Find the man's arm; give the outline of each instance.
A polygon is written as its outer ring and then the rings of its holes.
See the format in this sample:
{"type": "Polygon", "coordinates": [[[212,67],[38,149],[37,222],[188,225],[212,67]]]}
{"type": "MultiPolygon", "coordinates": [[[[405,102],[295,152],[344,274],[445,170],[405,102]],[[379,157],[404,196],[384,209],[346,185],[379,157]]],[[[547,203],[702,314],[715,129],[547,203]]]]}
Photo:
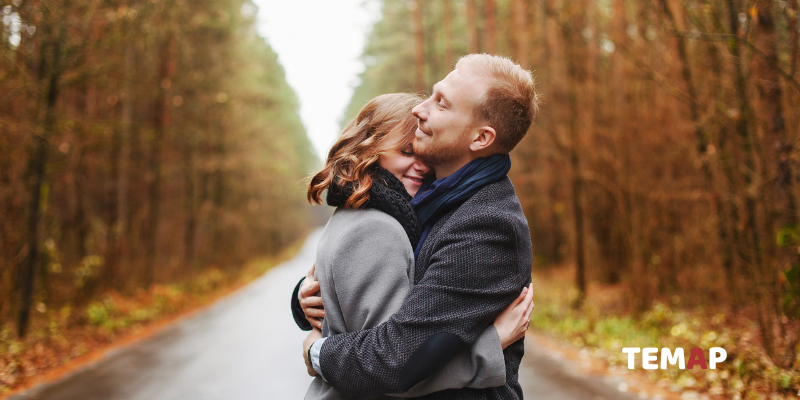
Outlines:
{"type": "MultiPolygon", "coordinates": [[[[388,394],[395,397],[418,397],[448,389],[468,388],[481,389],[502,386],[506,380],[504,349],[523,338],[528,329],[531,314],[534,308],[532,286],[527,286],[520,294],[495,320],[493,324],[485,329],[468,351],[463,351],[444,368],[416,385],[406,392],[398,394],[388,394]]],[[[304,355],[310,376],[322,376],[319,361],[320,350],[326,338],[322,338],[318,330],[313,330],[304,342],[304,347],[311,347],[304,355]]]]}
{"type": "Polygon", "coordinates": [[[389,395],[395,397],[420,397],[432,393],[448,389],[471,388],[480,389],[501,386],[506,382],[506,376],[505,361],[500,338],[494,326],[488,326],[468,350],[462,351],[443,368],[431,376],[415,385],[409,390],[403,393],[389,395]]]}
{"type": "Polygon", "coordinates": [[[519,253],[520,240],[526,240],[530,249],[529,237],[521,239],[515,230],[514,216],[496,212],[492,215],[477,216],[456,221],[439,235],[441,244],[430,258],[430,265],[422,279],[413,287],[400,310],[386,322],[374,328],[329,337],[321,348],[320,367],[327,381],[349,398],[380,394],[404,392],[443,367],[462,350],[473,343],[485,328],[515,298],[530,279],[530,251],[519,253]]]}
{"type": "Polygon", "coordinates": [[[534,307],[532,286],[523,289],[519,297],[512,302],[495,320],[493,324],[485,329],[468,351],[463,351],[444,368],[428,378],[417,384],[408,391],[401,394],[388,394],[395,397],[419,397],[431,393],[448,389],[470,388],[481,389],[502,386],[506,383],[506,374],[504,349],[524,337],[529,325],[531,313],[534,307]]]}

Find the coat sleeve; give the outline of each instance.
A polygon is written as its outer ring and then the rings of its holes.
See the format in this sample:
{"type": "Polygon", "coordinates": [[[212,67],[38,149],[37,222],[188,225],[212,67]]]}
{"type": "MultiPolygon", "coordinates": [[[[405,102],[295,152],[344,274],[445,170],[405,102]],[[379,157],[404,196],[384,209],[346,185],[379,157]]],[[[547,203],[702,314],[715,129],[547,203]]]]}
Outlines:
{"type": "Polygon", "coordinates": [[[291,311],[295,322],[301,330],[308,331],[312,330],[312,326],[306,318],[299,301],[299,290],[305,278],[304,276],[298,283],[292,293],[291,302],[290,300],[291,307],[291,311]]]}
{"type": "Polygon", "coordinates": [[[530,260],[521,260],[516,249],[520,238],[510,217],[492,211],[489,206],[474,211],[469,217],[450,222],[445,233],[441,233],[425,274],[411,290],[397,313],[387,321],[373,328],[329,337],[322,347],[320,359],[322,371],[329,383],[347,397],[360,397],[389,393],[403,393],[440,370],[463,350],[474,343],[496,316],[515,298],[530,279],[530,260]]]}
{"type": "Polygon", "coordinates": [[[505,360],[502,347],[498,333],[494,326],[490,325],[481,334],[476,341],[470,348],[461,352],[442,369],[413,387],[405,393],[395,394],[388,394],[394,397],[419,397],[436,392],[449,389],[469,388],[480,389],[501,386],[506,382],[505,360]]]}
{"type": "Polygon", "coordinates": [[[347,331],[356,331],[375,326],[389,319],[391,315],[399,309],[411,286],[411,278],[409,274],[409,265],[413,265],[413,253],[404,230],[393,218],[381,212],[375,211],[357,219],[346,231],[341,233],[330,262],[326,270],[318,269],[325,275],[318,278],[327,279],[329,283],[328,288],[333,288],[334,293],[325,297],[336,302],[347,331]]]}

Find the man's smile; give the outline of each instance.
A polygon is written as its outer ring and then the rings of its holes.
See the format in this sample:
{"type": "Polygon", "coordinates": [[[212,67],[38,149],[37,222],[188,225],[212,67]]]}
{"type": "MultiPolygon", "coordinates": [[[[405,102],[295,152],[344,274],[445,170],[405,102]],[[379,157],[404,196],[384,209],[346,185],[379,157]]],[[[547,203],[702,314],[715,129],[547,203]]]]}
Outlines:
{"type": "Polygon", "coordinates": [[[424,130],[423,130],[422,126],[418,124],[418,127],[415,133],[416,136],[426,135],[428,136],[432,136],[432,134],[424,130]]]}

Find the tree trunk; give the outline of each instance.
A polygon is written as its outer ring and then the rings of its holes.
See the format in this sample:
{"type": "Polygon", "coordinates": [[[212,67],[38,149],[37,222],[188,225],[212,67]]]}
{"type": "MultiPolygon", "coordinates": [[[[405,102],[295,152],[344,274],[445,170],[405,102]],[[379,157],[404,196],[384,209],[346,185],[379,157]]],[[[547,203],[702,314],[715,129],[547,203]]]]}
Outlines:
{"type": "MultiPolygon", "coordinates": [[[[28,223],[29,239],[27,245],[29,249],[28,255],[23,262],[20,276],[21,290],[21,301],[17,329],[19,337],[24,337],[28,328],[35,281],[35,274],[39,266],[41,255],[39,251],[39,223],[41,218],[42,190],[46,177],[45,167],[48,159],[49,147],[48,138],[55,128],[55,108],[59,92],[59,80],[61,72],[62,41],[64,36],[64,26],[60,27],[56,38],[51,38],[52,42],[48,43],[46,25],[42,31],[42,36],[45,38],[40,48],[39,79],[43,87],[43,103],[41,133],[35,136],[36,145],[31,157],[27,174],[30,183],[31,207],[28,223]],[[49,53],[52,46],[52,55],[49,53]]],[[[45,11],[44,22],[51,12],[45,11]]]]}
{"type": "Polygon", "coordinates": [[[187,143],[185,153],[183,158],[184,164],[184,178],[186,202],[185,207],[186,212],[184,242],[184,262],[186,270],[185,276],[189,277],[194,273],[196,222],[195,190],[194,179],[194,152],[195,154],[194,139],[191,137],[186,137],[187,143]]]}
{"type": "Polygon", "coordinates": [[[452,0],[443,0],[443,19],[444,41],[444,54],[445,64],[447,72],[454,67],[455,63],[454,46],[454,34],[452,22],[453,15],[452,0]]]}
{"type": "Polygon", "coordinates": [[[467,29],[469,33],[469,52],[472,54],[478,53],[480,51],[479,47],[478,26],[477,10],[475,2],[477,0],[466,0],[467,29]]]}
{"type": "MultiPolygon", "coordinates": [[[[117,128],[113,130],[111,149],[107,163],[110,167],[110,172],[106,184],[106,202],[105,215],[107,220],[105,261],[103,269],[103,283],[107,286],[114,288],[117,285],[119,253],[118,255],[118,207],[117,203],[119,199],[118,192],[118,188],[119,166],[118,161],[120,153],[122,139],[120,129],[117,128]]],[[[111,110],[112,118],[117,113],[111,110]]]]}
{"type": "MultiPolygon", "coordinates": [[[[745,169],[744,178],[744,186],[741,190],[745,198],[744,211],[746,220],[743,228],[744,234],[739,237],[743,240],[740,245],[741,257],[753,268],[749,271],[752,279],[756,281],[755,300],[759,309],[764,310],[763,303],[765,301],[763,292],[764,288],[760,271],[762,263],[760,237],[758,227],[755,192],[762,190],[755,187],[753,174],[756,170],[754,155],[754,140],[750,131],[750,121],[753,115],[748,99],[746,79],[741,64],[741,47],[738,39],[730,42],[730,50],[734,61],[734,82],[740,115],[736,124],[737,133],[741,141],[745,169]]],[[[774,355],[772,331],[771,327],[772,323],[770,315],[759,312],[759,324],[761,332],[762,343],[767,354],[772,358],[774,355]]],[[[737,9],[734,0],[728,0],[729,26],[732,34],[739,35],[738,18],[737,9]]]]}
{"type": "Polygon", "coordinates": [[[155,103],[154,122],[154,134],[152,142],[148,171],[148,178],[151,182],[148,194],[148,222],[145,234],[146,247],[144,284],[147,288],[154,283],[155,261],[159,212],[161,173],[161,154],[164,137],[171,124],[170,90],[172,77],[175,67],[175,62],[173,58],[173,48],[176,40],[171,32],[162,45],[159,60],[158,80],[160,87],[155,103]]]}
{"type": "MultiPolygon", "coordinates": [[[[134,102],[133,79],[135,72],[135,33],[139,31],[133,26],[129,26],[125,33],[124,44],[122,83],[121,102],[121,125],[119,129],[119,155],[116,180],[117,185],[116,216],[117,225],[115,231],[117,246],[118,267],[122,270],[129,268],[130,220],[129,222],[130,208],[129,202],[130,196],[131,144],[131,139],[133,127],[134,102]]],[[[138,0],[131,0],[129,7],[135,9],[138,4],[138,0]]]]}
{"type": "Polygon", "coordinates": [[[425,62],[424,57],[424,52],[423,13],[423,4],[422,0],[415,0],[413,15],[414,23],[415,53],[415,84],[414,91],[417,93],[421,93],[425,90],[424,75],[424,66],[425,62]]]}
{"type": "MultiPolygon", "coordinates": [[[[630,81],[624,78],[629,74],[622,54],[628,43],[626,32],[627,23],[624,0],[614,0],[612,4],[614,12],[614,17],[611,23],[611,37],[615,45],[615,50],[610,56],[611,64],[610,69],[611,79],[609,88],[613,88],[611,97],[614,118],[611,129],[612,142],[616,153],[625,152],[623,135],[630,131],[629,105],[627,99],[631,91],[630,81]]],[[[616,262],[607,262],[603,269],[603,278],[606,283],[614,284],[619,282],[626,272],[625,268],[629,266],[630,255],[621,249],[616,256],[616,262]]],[[[621,175],[628,172],[616,162],[613,168],[613,175],[621,180],[621,175]]],[[[624,241],[626,229],[622,217],[617,223],[621,232],[621,241],[624,241]]],[[[622,191],[618,189],[613,195],[617,204],[622,203],[622,191]]]]}
{"type": "Polygon", "coordinates": [[[497,54],[496,24],[496,8],[494,0],[484,0],[485,20],[485,51],[489,54],[497,54]]]}
{"type": "MultiPolygon", "coordinates": [[[[738,224],[738,217],[731,208],[731,203],[724,198],[734,198],[733,188],[735,184],[730,164],[730,155],[727,148],[728,138],[728,127],[724,125],[719,127],[716,142],[716,151],[718,155],[711,154],[707,146],[704,150],[700,144],[699,147],[708,158],[716,160],[712,165],[710,160],[703,162],[703,168],[708,177],[707,184],[712,196],[712,206],[717,219],[716,223],[722,264],[730,303],[734,312],[738,311],[742,304],[738,287],[736,259],[734,252],[737,240],[735,228],[738,224]],[[714,182],[718,182],[719,188],[715,187],[714,182]]],[[[724,97],[722,84],[725,80],[723,75],[725,70],[720,50],[715,42],[706,42],[707,52],[713,74],[710,101],[722,102],[724,97]]],[[[720,13],[715,7],[712,11],[713,24],[717,31],[724,31],[720,13]]]]}
{"type": "MultiPolygon", "coordinates": [[[[78,127],[75,143],[71,150],[69,162],[67,184],[66,188],[68,209],[68,223],[63,230],[66,240],[64,264],[71,266],[78,265],[85,255],[84,251],[85,235],[88,222],[85,217],[83,206],[84,196],[82,185],[83,176],[85,172],[84,159],[86,137],[91,127],[87,122],[78,127]]],[[[80,110],[84,116],[89,116],[89,98],[94,91],[87,82],[79,91],[81,98],[79,104],[80,110]]]]}
{"type": "MultiPolygon", "coordinates": [[[[225,177],[223,168],[227,155],[227,147],[225,141],[225,126],[221,124],[216,130],[215,145],[215,154],[217,161],[215,170],[213,171],[211,201],[212,199],[212,214],[214,218],[212,220],[212,231],[213,233],[212,248],[218,248],[222,245],[223,227],[220,223],[221,219],[223,206],[225,201],[225,177]]],[[[210,257],[213,263],[219,262],[215,253],[210,257]]]]}
{"type": "Polygon", "coordinates": [[[793,169],[791,165],[792,142],[787,136],[781,101],[782,97],[780,80],[780,76],[772,65],[778,65],[777,36],[773,14],[771,8],[771,2],[765,1],[759,1],[757,8],[757,13],[753,27],[754,45],[763,53],[763,57],[754,57],[752,71],[759,95],[762,123],[768,147],[775,150],[774,159],[778,162],[772,168],[770,180],[775,179],[779,205],[786,211],[781,219],[785,222],[795,222],[790,211],[794,206],[794,200],[789,187],[793,181],[793,169]]]}
{"type": "Polygon", "coordinates": [[[788,25],[790,34],[790,64],[789,75],[797,80],[796,74],[797,70],[798,52],[798,36],[800,36],[800,31],[798,31],[798,19],[800,19],[800,15],[798,13],[800,4],[800,0],[793,0],[788,3],[795,16],[794,18],[790,18],[788,25]]]}
{"type": "Polygon", "coordinates": [[[537,37],[537,42],[541,49],[537,57],[540,65],[546,65],[546,61],[551,59],[549,51],[550,50],[549,41],[550,35],[548,35],[547,16],[549,11],[552,10],[552,5],[548,4],[553,0],[538,0],[538,12],[536,20],[538,22],[537,37]]]}
{"type": "MultiPolygon", "coordinates": [[[[763,57],[754,57],[752,71],[759,96],[759,123],[763,129],[767,152],[763,157],[766,161],[765,176],[767,182],[775,182],[770,189],[765,191],[764,196],[770,200],[762,202],[765,209],[767,234],[774,236],[779,230],[796,223],[796,208],[797,204],[792,187],[797,166],[792,160],[793,142],[787,133],[782,108],[782,99],[780,75],[773,65],[778,65],[777,35],[771,1],[757,1],[753,27],[754,45],[762,53],[763,57]]],[[[797,252],[792,249],[778,249],[773,240],[769,240],[767,248],[769,257],[765,257],[764,270],[772,297],[771,301],[775,309],[776,321],[781,331],[780,335],[776,337],[774,362],[785,368],[794,362],[795,339],[800,338],[797,334],[787,335],[788,319],[796,319],[795,315],[786,315],[782,303],[784,289],[778,283],[779,265],[790,265],[797,257],[797,252]],[[782,355],[788,349],[788,356],[782,355]]]]}
{"type": "MultiPolygon", "coordinates": [[[[800,19],[800,0],[790,1],[790,5],[795,17],[790,19],[789,24],[789,29],[791,33],[790,49],[790,68],[789,73],[795,80],[800,81],[800,74],[797,67],[798,57],[798,48],[800,45],[800,27],[798,23],[800,19]]],[[[793,185],[795,188],[794,193],[795,205],[795,216],[798,226],[800,226],[800,206],[797,202],[800,197],[800,181],[796,173],[793,185]]],[[[797,104],[798,93],[790,90],[790,99],[789,104],[797,104]]],[[[800,266],[800,251],[797,256],[797,262],[800,266]]],[[[795,131],[795,136],[799,133],[795,131]]]]}
{"type": "Polygon", "coordinates": [[[576,274],[576,287],[578,291],[578,296],[574,304],[575,308],[580,308],[586,296],[586,273],[584,249],[584,219],[582,201],[582,183],[580,175],[580,161],[579,159],[580,147],[579,143],[580,139],[577,130],[577,121],[573,121],[570,127],[572,142],[570,150],[570,162],[572,170],[572,181],[573,207],[575,230],[575,252],[576,274]]]}
{"type": "MultiPolygon", "coordinates": [[[[583,23],[583,16],[578,13],[573,13],[571,24],[562,26],[567,72],[567,81],[566,86],[569,112],[569,128],[571,142],[569,152],[569,156],[572,173],[572,199],[575,235],[575,247],[574,251],[576,268],[575,282],[578,295],[573,306],[577,308],[581,307],[586,296],[586,274],[584,240],[584,217],[582,201],[582,184],[580,168],[581,141],[580,126],[578,117],[580,113],[578,102],[578,92],[585,78],[582,51],[578,48],[582,47],[582,43],[574,43],[581,40],[575,37],[580,34],[583,23]]],[[[565,7],[570,8],[572,2],[566,2],[565,7]]]]}
{"type": "Polygon", "coordinates": [[[514,16],[516,45],[515,54],[518,62],[523,68],[527,68],[529,63],[528,52],[529,52],[528,13],[527,0],[514,0],[514,16]]]}
{"type": "MultiPolygon", "coordinates": [[[[698,104],[697,91],[694,85],[690,61],[688,57],[686,38],[682,35],[677,35],[675,39],[682,79],[688,96],[688,106],[698,145],[697,151],[702,163],[702,170],[707,190],[712,194],[711,206],[716,218],[717,229],[716,230],[721,258],[729,279],[733,279],[732,270],[732,258],[731,249],[727,244],[727,229],[725,225],[726,218],[723,214],[719,192],[714,190],[714,178],[707,159],[707,154],[709,139],[703,128],[698,104]]],[[[669,5],[667,0],[660,0],[661,9],[666,17],[670,27],[674,30],[686,30],[680,20],[676,19],[669,5]]],[[[731,294],[735,292],[734,281],[730,280],[728,287],[731,294]]]]}
{"type": "MultiPolygon", "coordinates": [[[[698,152],[702,155],[706,151],[707,143],[707,139],[702,129],[702,121],[700,120],[697,99],[696,90],[692,80],[691,64],[688,55],[686,39],[683,35],[677,35],[675,39],[679,60],[681,74],[688,97],[690,115],[695,129],[695,134],[698,139],[698,152]]],[[[661,9],[666,17],[670,27],[674,30],[685,30],[685,28],[677,21],[670,8],[667,0],[660,0],[661,9]]]]}

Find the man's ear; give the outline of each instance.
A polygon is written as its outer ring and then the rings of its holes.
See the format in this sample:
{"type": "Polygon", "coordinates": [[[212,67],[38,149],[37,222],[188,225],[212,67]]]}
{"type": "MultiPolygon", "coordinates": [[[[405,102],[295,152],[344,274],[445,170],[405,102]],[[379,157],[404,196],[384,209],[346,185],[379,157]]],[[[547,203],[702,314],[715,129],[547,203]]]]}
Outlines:
{"type": "Polygon", "coordinates": [[[496,132],[493,127],[487,126],[482,126],[476,129],[478,130],[473,134],[473,139],[470,145],[470,150],[476,152],[484,150],[490,147],[494,142],[496,138],[496,132]]]}

